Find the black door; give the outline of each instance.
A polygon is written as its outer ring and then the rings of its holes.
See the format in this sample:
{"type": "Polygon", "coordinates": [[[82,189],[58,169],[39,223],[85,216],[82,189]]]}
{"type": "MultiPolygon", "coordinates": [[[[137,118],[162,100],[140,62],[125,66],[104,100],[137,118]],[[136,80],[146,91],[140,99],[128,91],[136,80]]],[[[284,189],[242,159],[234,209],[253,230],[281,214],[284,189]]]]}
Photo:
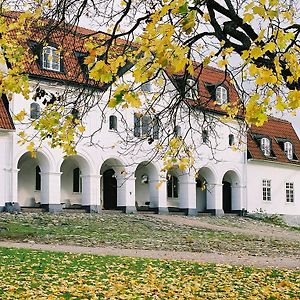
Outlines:
{"type": "Polygon", "coordinates": [[[232,209],[231,204],[231,183],[224,181],[223,184],[223,207],[224,213],[230,213],[232,209]]]}
{"type": "Polygon", "coordinates": [[[103,191],[104,209],[108,210],[117,209],[117,181],[115,177],[115,173],[113,169],[109,169],[103,173],[103,191]]]}

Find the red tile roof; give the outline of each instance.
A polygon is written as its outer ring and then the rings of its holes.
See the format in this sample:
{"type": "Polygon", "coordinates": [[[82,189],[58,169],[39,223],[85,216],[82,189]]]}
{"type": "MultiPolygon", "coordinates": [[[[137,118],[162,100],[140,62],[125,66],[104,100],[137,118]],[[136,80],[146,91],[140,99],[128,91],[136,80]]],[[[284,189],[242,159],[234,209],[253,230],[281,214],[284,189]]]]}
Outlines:
{"type": "Polygon", "coordinates": [[[9,130],[13,130],[15,129],[13,123],[12,119],[7,110],[4,104],[4,99],[2,98],[0,98],[0,128],[3,129],[9,130]]]}
{"type": "Polygon", "coordinates": [[[269,119],[263,126],[259,127],[252,125],[250,131],[248,135],[247,143],[247,147],[251,157],[254,159],[263,160],[275,161],[287,163],[300,164],[299,160],[300,158],[300,141],[291,123],[290,122],[279,118],[269,117],[269,119]],[[257,134],[261,137],[268,137],[271,141],[271,146],[274,156],[272,157],[266,157],[261,150],[256,138],[257,134]],[[293,144],[293,150],[298,160],[289,160],[286,156],[284,152],[278,143],[280,140],[284,140],[289,141],[293,144]]]}

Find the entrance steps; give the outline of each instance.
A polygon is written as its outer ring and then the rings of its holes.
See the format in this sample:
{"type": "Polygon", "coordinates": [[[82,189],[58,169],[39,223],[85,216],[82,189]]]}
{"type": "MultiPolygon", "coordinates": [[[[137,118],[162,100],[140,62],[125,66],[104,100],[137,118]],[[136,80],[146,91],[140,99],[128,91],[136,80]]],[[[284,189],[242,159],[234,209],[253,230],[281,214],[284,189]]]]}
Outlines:
{"type": "Polygon", "coordinates": [[[86,213],[86,210],[81,208],[64,208],[63,211],[63,213],[86,213]]]}
{"type": "Polygon", "coordinates": [[[41,207],[21,207],[21,212],[28,213],[36,213],[45,212],[45,209],[41,207]]]}
{"type": "Polygon", "coordinates": [[[198,212],[198,215],[197,216],[201,217],[212,216],[212,213],[206,212],[198,212]]]}

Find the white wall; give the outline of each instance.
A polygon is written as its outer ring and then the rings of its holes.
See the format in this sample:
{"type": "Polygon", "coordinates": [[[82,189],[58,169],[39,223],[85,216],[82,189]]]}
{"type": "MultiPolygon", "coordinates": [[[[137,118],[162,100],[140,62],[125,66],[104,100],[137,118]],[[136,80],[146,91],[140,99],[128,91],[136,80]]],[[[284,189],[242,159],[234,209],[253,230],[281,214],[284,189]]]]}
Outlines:
{"type": "Polygon", "coordinates": [[[272,214],[300,215],[300,166],[297,166],[289,164],[281,164],[274,162],[268,162],[249,160],[247,168],[247,211],[252,212],[261,209],[267,213],[272,214]],[[263,201],[262,196],[262,180],[264,179],[271,180],[271,201],[263,201]],[[286,201],[285,182],[294,182],[294,203],[287,203],[286,201]]]}

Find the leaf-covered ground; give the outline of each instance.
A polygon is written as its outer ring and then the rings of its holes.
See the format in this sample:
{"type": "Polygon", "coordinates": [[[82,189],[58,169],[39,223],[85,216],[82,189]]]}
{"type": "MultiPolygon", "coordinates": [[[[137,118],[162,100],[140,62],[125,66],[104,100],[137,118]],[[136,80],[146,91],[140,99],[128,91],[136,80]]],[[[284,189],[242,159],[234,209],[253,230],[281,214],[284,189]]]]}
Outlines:
{"type": "Polygon", "coordinates": [[[257,235],[255,228],[270,233],[272,228],[263,222],[237,218],[229,220],[232,228],[247,227],[252,228],[247,232],[231,232],[228,228],[229,221],[225,218],[198,218],[202,220],[207,219],[206,223],[213,222],[217,223],[227,222],[225,230],[219,230],[223,226],[218,224],[218,230],[210,229],[206,227],[187,225],[187,221],[197,221],[197,219],[183,219],[182,223],[176,223],[150,215],[129,215],[117,213],[103,214],[60,214],[34,213],[24,213],[19,215],[1,214],[0,225],[0,240],[27,241],[33,241],[41,243],[70,244],[85,246],[111,246],[121,248],[144,249],[154,249],[176,251],[231,253],[245,255],[264,255],[269,257],[288,256],[300,259],[300,233],[283,229],[279,235],[272,237],[263,234],[257,235]],[[292,233],[296,238],[286,239],[292,233]]]}
{"type": "Polygon", "coordinates": [[[266,299],[270,300],[281,299],[300,299],[300,272],[274,269],[259,269],[247,267],[234,267],[226,265],[213,265],[174,261],[164,261],[145,259],[121,258],[109,256],[94,256],[90,255],[57,253],[17,249],[6,249],[0,248],[0,299],[7,299],[155,299],[266,299]]]}

